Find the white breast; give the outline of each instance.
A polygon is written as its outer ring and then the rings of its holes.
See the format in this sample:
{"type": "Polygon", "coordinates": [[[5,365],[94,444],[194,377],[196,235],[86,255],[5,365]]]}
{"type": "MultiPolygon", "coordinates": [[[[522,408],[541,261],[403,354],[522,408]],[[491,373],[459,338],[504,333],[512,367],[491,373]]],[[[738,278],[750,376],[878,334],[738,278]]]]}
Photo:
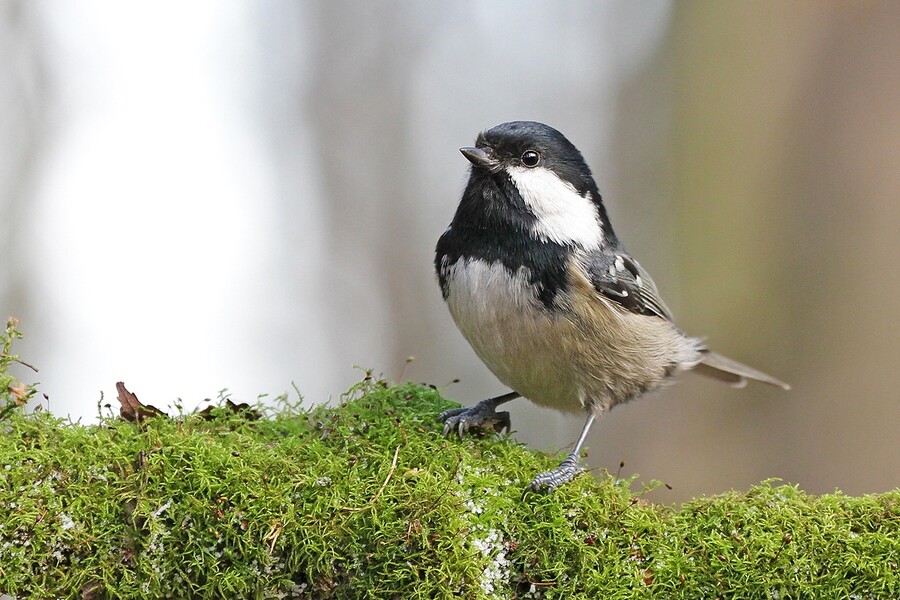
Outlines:
{"type": "Polygon", "coordinates": [[[533,402],[568,411],[578,411],[582,408],[583,395],[575,385],[567,350],[573,338],[570,321],[547,312],[528,281],[528,270],[523,267],[513,274],[499,263],[490,263],[477,259],[460,259],[457,263],[446,267],[448,286],[447,302],[451,313],[459,329],[488,368],[505,384],[533,402]]]}

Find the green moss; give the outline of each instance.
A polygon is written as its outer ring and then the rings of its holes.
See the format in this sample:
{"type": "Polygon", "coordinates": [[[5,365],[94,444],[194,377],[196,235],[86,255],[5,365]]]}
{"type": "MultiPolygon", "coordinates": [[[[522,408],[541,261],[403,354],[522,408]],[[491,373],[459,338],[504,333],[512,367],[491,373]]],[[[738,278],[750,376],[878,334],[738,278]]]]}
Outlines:
{"type": "Polygon", "coordinates": [[[195,416],[150,419],[142,426],[113,419],[94,426],[72,424],[42,413],[12,412],[4,422],[0,448],[0,591],[22,596],[70,597],[90,588],[97,597],[375,597],[379,598],[502,597],[586,598],[713,597],[746,598],[897,597],[900,593],[900,492],[854,498],[836,494],[812,497],[789,486],[760,485],[746,492],[699,499],[676,510],[643,502],[624,482],[585,476],[549,495],[521,493],[534,473],[552,466],[556,459],[526,449],[507,438],[443,440],[434,417],[450,405],[432,388],[410,385],[389,388],[371,380],[358,386],[340,408],[287,409],[256,422],[223,410],[211,422],[195,416]]]}
{"type": "Polygon", "coordinates": [[[22,597],[335,598],[898,598],[900,589],[900,491],[854,498],[839,493],[815,497],[768,481],[745,492],[698,499],[677,509],[648,503],[624,481],[583,476],[549,495],[522,493],[535,473],[553,467],[559,458],[526,449],[506,436],[443,440],[435,418],[451,404],[432,388],[413,385],[388,387],[369,378],[350,391],[339,406],[304,410],[285,405],[255,421],[247,414],[219,408],[209,420],[197,415],[150,419],[140,425],[111,418],[89,427],[15,407],[0,422],[0,592],[22,597]]]}

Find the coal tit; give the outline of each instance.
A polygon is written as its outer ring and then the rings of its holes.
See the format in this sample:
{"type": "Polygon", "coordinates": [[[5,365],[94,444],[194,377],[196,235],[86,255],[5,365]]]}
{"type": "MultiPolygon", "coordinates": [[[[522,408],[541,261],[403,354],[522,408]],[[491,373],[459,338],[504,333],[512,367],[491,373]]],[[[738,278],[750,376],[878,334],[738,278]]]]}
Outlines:
{"type": "Polygon", "coordinates": [[[708,350],[701,340],[689,337],[675,325],[650,276],[626,251],[615,235],[594,179],[580,152],[558,131],[539,122],[518,121],[501,124],[479,134],[474,146],[459,149],[472,165],[468,182],[452,222],[437,242],[435,265],[441,289],[455,323],[482,361],[513,392],[441,414],[444,436],[455,429],[461,437],[469,428],[510,429],[509,413],[495,411],[498,405],[522,396],[540,405],[588,415],[574,449],[556,469],[537,475],[527,489],[548,491],[572,480],[582,469],[579,463],[582,446],[594,420],[616,406],[658,388],[680,371],[693,370],[737,387],[751,379],[788,389],[785,382],[708,350]]]}

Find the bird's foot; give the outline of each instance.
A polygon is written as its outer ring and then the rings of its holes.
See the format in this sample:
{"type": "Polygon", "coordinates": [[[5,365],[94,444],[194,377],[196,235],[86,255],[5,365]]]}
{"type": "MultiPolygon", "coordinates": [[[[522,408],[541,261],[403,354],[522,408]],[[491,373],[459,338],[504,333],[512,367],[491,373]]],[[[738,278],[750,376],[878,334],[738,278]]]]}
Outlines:
{"type": "Polygon", "coordinates": [[[551,491],[562,485],[571,481],[580,473],[584,470],[579,461],[579,456],[573,453],[568,455],[559,466],[550,471],[538,474],[527,487],[525,491],[551,491]]]}
{"type": "Polygon", "coordinates": [[[487,399],[479,402],[475,405],[467,408],[450,409],[440,414],[438,420],[444,423],[442,434],[445,438],[451,430],[456,430],[461,440],[468,430],[473,428],[485,430],[490,429],[500,434],[504,429],[509,432],[511,425],[509,412],[497,412],[495,409],[498,403],[495,399],[487,399]]]}

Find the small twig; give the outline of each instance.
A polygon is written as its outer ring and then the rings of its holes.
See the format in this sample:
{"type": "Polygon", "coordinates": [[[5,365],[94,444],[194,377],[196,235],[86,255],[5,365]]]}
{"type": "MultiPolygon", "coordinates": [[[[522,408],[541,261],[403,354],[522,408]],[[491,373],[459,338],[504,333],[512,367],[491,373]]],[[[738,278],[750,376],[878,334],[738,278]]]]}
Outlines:
{"type": "Polygon", "coordinates": [[[361,511],[373,505],[383,492],[396,469],[399,453],[400,446],[397,446],[395,450],[390,469],[384,481],[379,489],[373,497],[362,507],[341,507],[345,510],[352,511],[361,511]]]}
{"type": "Polygon", "coordinates": [[[415,356],[409,356],[405,359],[405,363],[403,367],[399,377],[396,384],[400,384],[404,382],[409,365],[415,360],[415,356]]]}
{"type": "Polygon", "coordinates": [[[1,354],[0,358],[5,358],[22,365],[30,369],[35,372],[39,372],[39,369],[25,361],[24,361],[17,357],[11,356],[5,354],[1,354]]]}
{"type": "Polygon", "coordinates": [[[398,445],[395,450],[390,469],[385,480],[376,494],[370,499],[369,504],[372,504],[381,495],[392,476],[396,468],[398,460],[400,446],[398,445]]]}
{"type": "Polygon", "coordinates": [[[267,534],[263,537],[263,541],[267,543],[270,554],[275,551],[274,550],[275,545],[283,530],[283,525],[278,519],[274,519],[270,522],[271,526],[267,534]]]}

